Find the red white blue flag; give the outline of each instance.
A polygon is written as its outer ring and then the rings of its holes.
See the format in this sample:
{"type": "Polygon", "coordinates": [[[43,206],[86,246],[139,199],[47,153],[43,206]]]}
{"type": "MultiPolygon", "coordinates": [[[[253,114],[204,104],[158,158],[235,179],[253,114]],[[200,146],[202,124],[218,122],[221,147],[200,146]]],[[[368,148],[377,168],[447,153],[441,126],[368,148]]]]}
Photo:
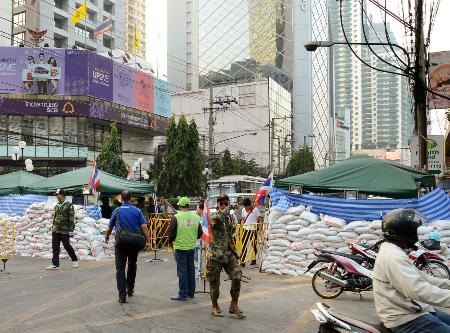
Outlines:
{"type": "Polygon", "coordinates": [[[210,229],[211,231],[210,222],[210,210],[209,206],[208,201],[205,201],[204,205],[203,220],[201,221],[202,225],[203,234],[202,235],[202,239],[205,243],[210,244],[211,242],[211,234],[210,229]]]}
{"type": "Polygon", "coordinates": [[[128,172],[126,179],[129,180],[131,180],[132,175],[131,168],[128,172]]]}
{"type": "Polygon", "coordinates": [[[255,193],[254,198],[254,202],[256,206],[260,206],[263,204],[268,193],[273,184],[273,170],[268,177],[264,182],[261,188],[255,193]]]}
{"type": "Polygon", "coordinates": [[[94,161],[93,169],[88,184],[88,188],[90,189],[91,193],[93,193],[95,194],[97,189],[99,188],[101,181],[100,183],[100,178],[99,171],[97,167],[96,161],[94,161]]]}
{"type": "Polygon", "coordinates": [[[113,24],[112,17],[109,17],[97,26],[94,30],[94,35],[97,36],[108,32],[112,32],[113,24]]]}

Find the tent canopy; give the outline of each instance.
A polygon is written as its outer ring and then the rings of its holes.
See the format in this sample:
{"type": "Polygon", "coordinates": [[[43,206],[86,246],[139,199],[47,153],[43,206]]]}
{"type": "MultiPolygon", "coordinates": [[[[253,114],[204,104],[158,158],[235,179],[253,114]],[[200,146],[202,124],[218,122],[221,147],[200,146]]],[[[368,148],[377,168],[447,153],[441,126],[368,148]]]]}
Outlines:
{"type": "Polygon", "coordinates": [[[37,182],[47,179],[47,178],[22,170],[6,174],[0,176],[0,195],[16,194],[20,194],[24,193],[24,188],[29,186],[37,182]]]}
{"type": "MultiPolygon", "coordinates": [[[[80,169],[57,175],[36,183],[31,184],[26,190],[27,193],[42,194],[50,194],[55,193],[58,188],[71,192],[81,192],[83,186],[86,186],[92,172],[92,167],[85,167],[80,169]]],[[[99,170],[100,184],[98,191],[105,193],[117,194],[124,190],[128,190],[135,194],[144,194],[153,193],[154,189],[153,185],[129,180],[119,177],[110,174],[99,170]]]]}
{"type": "Polygon", "coordinates": [[[383,196],[393,198],[412,198],[417,197],[420,187],[430,187],[436,185],[434,175],[419,172],[412,168],[370,157],[355,157],[336,164],[330,167],[296,176],[280,179],[275,182],[275,187],[284,189],[288,189],[290,184],[302,185],[305,190],[316,192],[326,193],[347,190],[357,190],[361,193],[383,196]]]}

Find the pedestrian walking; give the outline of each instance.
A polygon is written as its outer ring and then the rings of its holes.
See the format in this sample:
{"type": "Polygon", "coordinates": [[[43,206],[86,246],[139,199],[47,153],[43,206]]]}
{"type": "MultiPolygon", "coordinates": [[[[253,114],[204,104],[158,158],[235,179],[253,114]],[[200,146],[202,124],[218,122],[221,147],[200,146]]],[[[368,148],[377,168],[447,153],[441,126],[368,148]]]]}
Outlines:
{"type": "Polygon", "coordinates": [[[55,194],[56,194],[58,201],[55,207],[55,211],[53,219],[52,234],[52,252],[53,250],[52,264],[45,269],[50,270],[55,270],[59,269],[60,263],[59,257],[60,253],[60,243],[62,242],[65,249],[69,255],[73,263],[73,268],[79,268],[79,262],[74,250],[70,243],[70,234],[75,230],[74,215],[74,209],[73,204],[66,199],[66,192],[62,189],[58,189],[55,194]]]}
{"type": "Polygon", "coordinates": [[[177,273],[179,281],[179,291],[177,295],[171,297],[172,300],[183,301],[188,298],[194,298],[195,290],[195,277],[194,254],[196,242],[201,236],[203,232],[200,222],[200,217],[193,211],[189,211],[190,201],[188,197],[182,197],[178,202],[179,211],[173,218],[169,227],[169,233],[168,238],[169,244],[172,244],[175,251],[174,255],[177,265],[177,273]]]}
{"type": "Polygon", "coordinates": [[[222,314],[218,302],[220,286],[220,274],[223,268],[231,280],[231,288],[230,292],[232,299],[229,309],[229,314],[234,314],[241,319],[245,317],[243,313],[238,307],[238,301],[241,285],[242,272],[239,263],[238,257],[233,239],[233,228],[232,219],[230,215],[229,198],[227,194],[222,194],[217,198],[218,206],[218,211],[212,218],[210,223],[211,235],[211,242],[209,246],[209,254],[207,262],[207,275],[210,285],[210,294],[212,302],[212,315],[222,317],[222,314]]]}
{"type": "Polygon", "coordinates": [[[134,293],[135,282],[137,269],[137,260],[139,252],[147,245],[147,250],[150,251],[150,240],[147,226],[147,222],[139,209],[135,207],[131,204],[131,192],[127,191],[123,191],[121,195],[123,204],[113,212],[105,238],[105,242],[107,243],[114,227],[115,231],[115,259],[117,287],[119,295],[119,303],[126,303],[126,296],[132,297],[134,293]],[[128,261],[128,269],[126,274],[124,273],[128,261]]]}
{"type": "MultiPolygon", "coordinates": [[[[243,202],[243,207],[241,215],[242,217],[241,222],[243,226],[244,230],[243,237],[243,252],[241,258],[244,263],[251,255],[252,248],[256,258],[257,252],[257,232],[258,220],[260,216],[260,212],[252,203],[250,198],[245,198],[243,202]]],[[[251,265],[256,265],[256,259],[251,261],[251,265]]],[[[246,266],[243,262],[241,266],[246,266]]]]}

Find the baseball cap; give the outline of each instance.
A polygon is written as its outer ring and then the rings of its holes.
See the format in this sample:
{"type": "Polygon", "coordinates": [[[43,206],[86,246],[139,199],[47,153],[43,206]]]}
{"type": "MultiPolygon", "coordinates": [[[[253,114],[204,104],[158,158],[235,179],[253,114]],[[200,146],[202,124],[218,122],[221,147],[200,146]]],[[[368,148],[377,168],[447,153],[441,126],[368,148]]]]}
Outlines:
{"type": "Polygon", "coordinates": [[[63,189],[57,189],[55,193],[56,195],[61,194],[62,195],[66,195],[66,191],[63,189]]]}
{"type": "Polygon", "coordinates": [[[181,207],[186,207],[190,205],[190,201],[188,197],[181,197],[178,202],[177,205],[181,207]]]}

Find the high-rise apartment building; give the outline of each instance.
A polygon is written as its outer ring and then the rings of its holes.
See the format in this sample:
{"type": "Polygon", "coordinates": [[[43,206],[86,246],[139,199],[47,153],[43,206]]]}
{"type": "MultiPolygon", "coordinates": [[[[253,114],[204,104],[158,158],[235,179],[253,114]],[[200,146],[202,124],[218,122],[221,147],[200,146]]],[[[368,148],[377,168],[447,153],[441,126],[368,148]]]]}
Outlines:
{"type": "Polygon", "coordinates": [[[124,0],[87,0],[87,18],[75,25],[69,23],[73,12],[84,2],[81,0],[43,0],[32,2],[24,0],[15,0],[12,2],[13,10],[12,20],[13,22],[13,45],[17,46],[21,44],[28,46],[33,46],[37,44],[31,31],[46,31],[39,43],[40,46],[47,44],[51,47],[62,48],[70,48],[75,47],[97,52],[103,52],[116,49],[125,49],[125,33],[124,0]],[[111,17],[113,22],[113,31],[102,35],[94,36],[94,29],[105,20],[111,17]]]}
{"type": "Polygon", "coordinates": [[[146,40],[146,3],[145,5],[146,0],[123,0],[126,1],[125,8],[126,12],[125,16],[126,26],[126,47],[128,51],[145,58],[146,40]],[[136,37],[136,30],[137,34],[138,46],[136,50],[133,48],[133,44],[136,37]]]}
{"type": "MultiPolygon", "coordinates": [[[[411,97],[408,82],[404,77],[374,70],[365,65],[351,53],[350,48],[346,45],[335,45],[333,49],[334,53],[334,101],[336,114],[341,117],[350,109],[351,115],[351,138],[353,151],[364,150],[393,150],[406,148],[412,133],[413,123],[411,108],[411,97]]],[[[365,42],[365,37],[371,43],[387,43],[384,24],[373,23],[368,20],[363,11],[360,0],[350,0],[342,2],[342,20],[346,35],[350,42],[358,43],[365,42]]],[[[401,65],[387,46],[372,46],[373,52],[366,46],[353,46],[353,49],[360,58],[373,67],[386,70],[395,70],[385,62],[401,65]]],[[[333,37],[334,41],[346,41],[341,24],[339,2],[331,2],[331,20],[333,37]]],[[[387,28],[391,43],[397,43],[388,24],[387,28]]],[[[363,1],[364,8],[367,12],[367,2],[363,1]]],[[[398,55],[403,57],[403,53],[398,55]]]]}

